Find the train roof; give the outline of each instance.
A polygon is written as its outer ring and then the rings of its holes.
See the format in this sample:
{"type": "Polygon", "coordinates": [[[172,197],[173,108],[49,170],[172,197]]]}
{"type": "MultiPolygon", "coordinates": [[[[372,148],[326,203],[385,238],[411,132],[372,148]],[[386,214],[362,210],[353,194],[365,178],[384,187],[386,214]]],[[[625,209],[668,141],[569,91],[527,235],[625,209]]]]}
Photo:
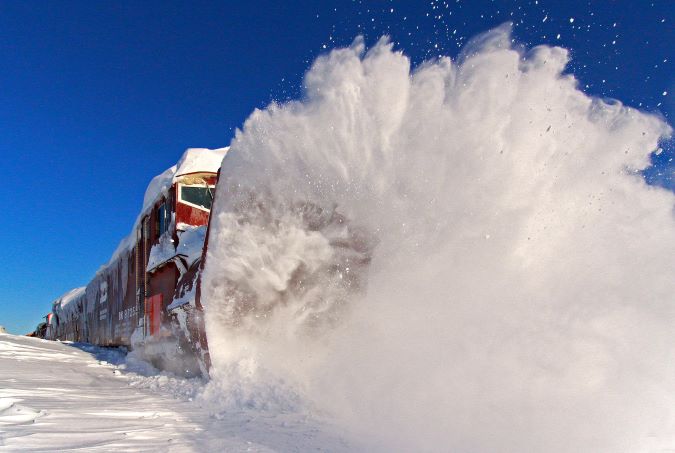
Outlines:
{"type": "Polygon", "coordinates": [[[198,148],[190,148],[186,150],[177,164],[173,179],[174,183],[179,176],[193,173],[204,172],[217,173],[221,165],[223,159],[230,147],[216,149],[198,148]]]}
{"type": "Polygon", "coordinates": [[[53,311],[59,310],[62,312],[70,312],[76,309],[75,304],[71,303],[84,295],[86,287],[78,287],[80,288],[75,288],[67,292],[55,300],[52,304],[54,309],[53,311]]]}

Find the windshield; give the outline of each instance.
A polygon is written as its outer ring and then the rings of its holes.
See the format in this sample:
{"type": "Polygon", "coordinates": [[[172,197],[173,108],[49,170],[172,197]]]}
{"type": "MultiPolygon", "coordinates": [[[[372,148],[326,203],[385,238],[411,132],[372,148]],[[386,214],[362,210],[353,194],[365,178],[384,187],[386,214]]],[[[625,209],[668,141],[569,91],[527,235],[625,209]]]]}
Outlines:
{"type": "Polygon", "coordinates": [[[182,186],[180,192],[180,201],[210,210],[211,208],[213,196],[212,195],[212,188],[205,186],[182,186]]]}

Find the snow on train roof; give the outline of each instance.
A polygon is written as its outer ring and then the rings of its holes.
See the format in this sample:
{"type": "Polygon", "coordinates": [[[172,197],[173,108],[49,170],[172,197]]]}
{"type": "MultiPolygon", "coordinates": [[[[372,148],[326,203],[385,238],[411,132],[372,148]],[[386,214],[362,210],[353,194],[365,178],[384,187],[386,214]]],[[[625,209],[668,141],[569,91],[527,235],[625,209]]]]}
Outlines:
{"type": "Polygon", "coordinates": [[[223,159],[230,147],[218,148],[220,149],[196,148],[188,148],[183,154],[177,164],[169,168],[162,173],[154,177],[150,182],[146,190],[144,197],[143,206],[139,214],[129,235],[122,240],[108,263],[101,267],[99,272],[107,267],[115,261],[123,252],[132,249],[135,242],[135,234],[141,219],[152,207],[157,199],[162,195],[166,195],[173,184],[180,176],[192,173],[203,172],[217,173],[221,165],[223,159]]]}
{"type": "Polygon", "coordinates": [[[220,148],[221,149],[191,148],[186,150],[176,166],[176,170],[174,176],[174,183],[176,178],[182,175],[199,172],[211,172],[216,173],[220,167],[223,159],[230,147],[220,148]]]}
{"type": "Polygon", "coordinates": [[[84,295],[86,287],[79,287],[71,290],[67,292],[55,300],[52,304],[55,310],[57,309],[63,312],[69,312],[76,308],[70,303],[73,301],[84,295]]]}

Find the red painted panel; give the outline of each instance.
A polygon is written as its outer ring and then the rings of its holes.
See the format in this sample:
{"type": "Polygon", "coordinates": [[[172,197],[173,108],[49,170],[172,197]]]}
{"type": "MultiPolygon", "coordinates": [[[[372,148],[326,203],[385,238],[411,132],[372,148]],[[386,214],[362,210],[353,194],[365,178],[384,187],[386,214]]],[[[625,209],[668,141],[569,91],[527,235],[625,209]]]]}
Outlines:
{"type": "Polygon", "coordinates": [[[179,272],[176,266],[173,262],[170,262],[156,270],[148,275],[149,281],[148,293],[153,295],[162,294],[165,305],[171,304],[179,275],[179,272]]]}
{"type": "Polygon", "coordinates": [[[161,324],[162,306],[162,293],[150,297],[146,299],[146,308],[148,328],[148,333],[153,336],[159,333],[161,324]]]}
{"type": "Polygon", "coordinates": [[[200,226],[208,224],[209,212],[184,204],[180,202],[177,202],[176,211],[176,223],[184,223],[189,225],[200,226]]]}

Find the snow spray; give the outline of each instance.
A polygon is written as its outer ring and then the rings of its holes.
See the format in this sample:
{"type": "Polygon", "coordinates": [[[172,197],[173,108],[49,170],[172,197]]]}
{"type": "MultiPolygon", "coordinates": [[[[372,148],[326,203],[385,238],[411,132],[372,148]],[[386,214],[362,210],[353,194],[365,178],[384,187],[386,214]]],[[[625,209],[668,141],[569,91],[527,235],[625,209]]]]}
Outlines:
{"type": "Polygon", "coordinates": [[[564,72],[570,54],[560,47],[540,46],[528,50],[514,45],[507,24],[473,39],[456,59],[439,58],[416,67],[385,38],[367,51],[362,40],[319,57],[304,77],[304,98],[254,111],[233,140],[222,167],[214,208],[202,289],[213,369],[209,393],[234,406],[319,411],[330,416],[366,449],[408,451],[454,451],[639,452],[675,446],[675,230],[674,193],[646,184],[639,171],[649,165],[649,156],[672,131],[661,117],[584,94],[573,76],[564,72]]]}

